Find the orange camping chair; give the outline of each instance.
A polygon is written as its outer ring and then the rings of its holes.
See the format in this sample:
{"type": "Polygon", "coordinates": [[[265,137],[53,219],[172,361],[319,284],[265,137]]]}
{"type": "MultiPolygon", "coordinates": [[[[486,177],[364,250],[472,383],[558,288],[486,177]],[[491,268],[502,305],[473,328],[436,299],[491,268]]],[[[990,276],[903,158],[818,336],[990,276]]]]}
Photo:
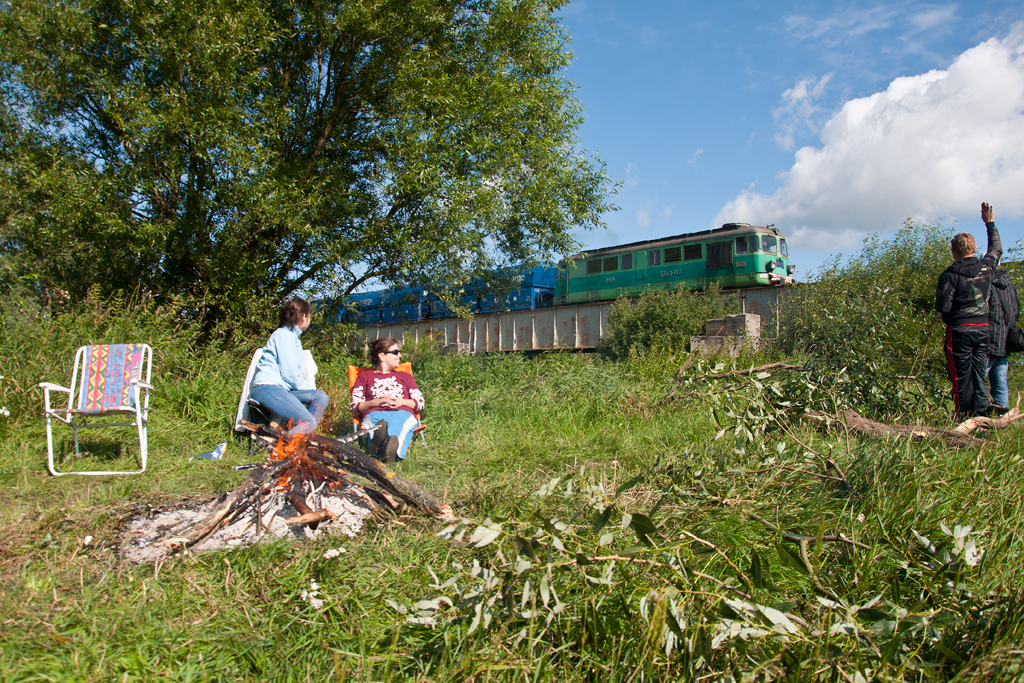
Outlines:
{"type": "MultiPolygon", "coordinates": [[[[350,394],[360,373],[366,371],[372,371],[373,368],[362,367],[350,365],[348,367],[348,381],[350,394]]],[[[418,425],[413,432],[414,436],[419,435],[424,446],[426,446],[425,438],[423,433],[427,427],[420,420],[420,413],[414,413],[418,425]]],[[[406,372],[411,375],[413,374],[411,362],[406,361],[397,366],[396,371],[406,372]]],[[[353,432],[360,430],[360,422],[357,418],[353,417],[353,432]]]]}

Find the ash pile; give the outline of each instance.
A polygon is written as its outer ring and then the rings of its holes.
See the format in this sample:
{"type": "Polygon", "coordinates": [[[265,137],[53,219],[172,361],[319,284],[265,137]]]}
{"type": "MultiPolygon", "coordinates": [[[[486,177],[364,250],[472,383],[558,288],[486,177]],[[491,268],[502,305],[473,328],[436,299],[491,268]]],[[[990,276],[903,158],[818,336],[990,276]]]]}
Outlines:
{"type": "Polygon", "coordinates": [[[366,518],[376,511],[394,512],[407,505],[441,520],[453,519],[452,509],[430,493],[348,443],[367,431],[340,439],[302,435],[286,439],[281,432],[271,427],[247,424],[252,439],[266,449],[266,461],[254,466],[248,478],[232,492],[196,506],[136,518],[130,521],[122,548],[125,558],[134,562],[159,562],[176,554],[244,545],[287,537],[312,539],[323,533],[340,533],[352,537],[360,531],[366,518]],[[371,485],[360,485],[350,478],[354,474],[366,479],[371,485]]]}

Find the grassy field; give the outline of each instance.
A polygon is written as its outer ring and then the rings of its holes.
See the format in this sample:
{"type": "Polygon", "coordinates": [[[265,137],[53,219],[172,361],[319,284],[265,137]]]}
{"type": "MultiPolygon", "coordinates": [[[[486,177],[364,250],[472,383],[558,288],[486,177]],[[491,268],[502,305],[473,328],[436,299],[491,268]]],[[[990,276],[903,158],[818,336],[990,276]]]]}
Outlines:
{"type": "MultiPolygon", "coordinates": [[[[869,440],[807,426],[784,405],[811,376],[781,369],[770,376],[709,380],[703,363],[691,364],[673,402],[662,403],[684,359],[656,353],[616,364],[592,355],[444,357],[423,353],[416,372],[427,399],[428,447],[417,444],[398,471],[447,499],[461,520],[451,526],[412,512],[373,519],[359,538],[334,537],[185,556],[158,566],[133,566],[119,556],[121,534],[129,517],[230,491],[245,476],[229,468],[245,460],[245,442],[229,438],[229,425],[252,342],[196,347],[156,309],[106,318],[99,306],[70,331],[28,314],[4,320],[1,395],[11,409],[0,446],[0,681],[183,681],[744,680],[1021,680],[1024,676],[1024,602],[1019,575],[1024,564],[1024,441],[1021,426],[988,435],[985,448],[954,449],[935,442],[869,440]],[[157,350],[150,434],[150,470],[142,476],[108,478],[48,476],[38,379],[66,383],[73,347],[87,338],[115,341],[150,318],[163,321],[143,332],[157,350]],[[189,457],[231,439],[223,462],[188,462],[189,457]],[[313,581],[325,603],[318,609],[302,596],[313,581]]],[[[346,402],[342,373],[349,357],[315,350],[335,407],[346,402]]],[[[88,442],[97,455],[133,447],[130,433],[88,442]]],[[[1011,388],[1021,387],[1021,367],[1011,369],[1011,388]]],[[[344,411],[329,413],[328,422],[345,425],[344,411]]]]}

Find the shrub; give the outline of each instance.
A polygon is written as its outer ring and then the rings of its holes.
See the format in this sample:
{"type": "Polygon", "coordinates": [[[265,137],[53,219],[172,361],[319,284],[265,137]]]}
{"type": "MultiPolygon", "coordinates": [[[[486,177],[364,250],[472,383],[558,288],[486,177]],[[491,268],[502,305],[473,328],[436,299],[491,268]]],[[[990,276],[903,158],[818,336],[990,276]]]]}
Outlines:
{"type": "Polygon", "coordinates": [[[939,404],[948,397],[948,380],[942,342],[945,327],[934,309],[935,285],[939,275],[951,262],[949,243],[953,228],[940,225],[918,225],[908,220],[889,241],[873,235],[865,239],[862,250],[843,264],[837,256],[823,266],[810,283],[797,289],[779,308],[780,323],[776,343],[784,353],[808,353],[811,365],[835,371],[844,368],[849,381],[841,392],[847,406],[882,414],[941,411],[939,404]]]}
{"type": "Polygon", "coordinates": [[[739,306],[734,296],[722,295],[719,285],[712,283],[702,292],[693,292],[681,287],[673,291],[667,290],[648,291],[635,299],[622,297],[613,304],[609,314],[607,335],[601,341],[601,351],[614,359],[624,359],[629,357],[631,349],[641,351],[655,347],[671,353],[687,352],[691,336],[704,333],[707,319],[720,318],[728,314],[739,312],[739,306]]]}

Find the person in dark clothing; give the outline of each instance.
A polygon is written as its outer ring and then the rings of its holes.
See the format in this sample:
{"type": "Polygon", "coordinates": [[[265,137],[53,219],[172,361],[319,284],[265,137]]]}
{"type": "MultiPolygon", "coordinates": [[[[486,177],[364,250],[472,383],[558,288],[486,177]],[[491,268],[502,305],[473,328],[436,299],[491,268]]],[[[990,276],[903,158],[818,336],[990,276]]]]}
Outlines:
{"type": "Polygon", "coordinates": [[[1000,238],[994,223],[994,211],[989,204],[983,202],[981,213],[987,229],[988,246],[985,256],[979,260],[975,255],[976,244],[973,236],[967,233],[959,233],[951,240],[951,249],[955,262],[940,275],[937,285],[935,308],[941,315],[947,327],[945,349],[957,419],[986,414],[991,406],[986,379],[988,368],[989,324],[989,293],[992,276],[1002,252],[1000,238]]]}
{"type": "Polygon", "coordinates": [[[1001,414],[1009,410],[1007,337],[1010,329],[1017,327],[1019,316],[1019,300],[1018,293],[1006,272],[997,266],[992,276],[989,298],[989,328],[990,332],[989,347],[988,375],[991,391],[992,411],[1001,414]]]}

